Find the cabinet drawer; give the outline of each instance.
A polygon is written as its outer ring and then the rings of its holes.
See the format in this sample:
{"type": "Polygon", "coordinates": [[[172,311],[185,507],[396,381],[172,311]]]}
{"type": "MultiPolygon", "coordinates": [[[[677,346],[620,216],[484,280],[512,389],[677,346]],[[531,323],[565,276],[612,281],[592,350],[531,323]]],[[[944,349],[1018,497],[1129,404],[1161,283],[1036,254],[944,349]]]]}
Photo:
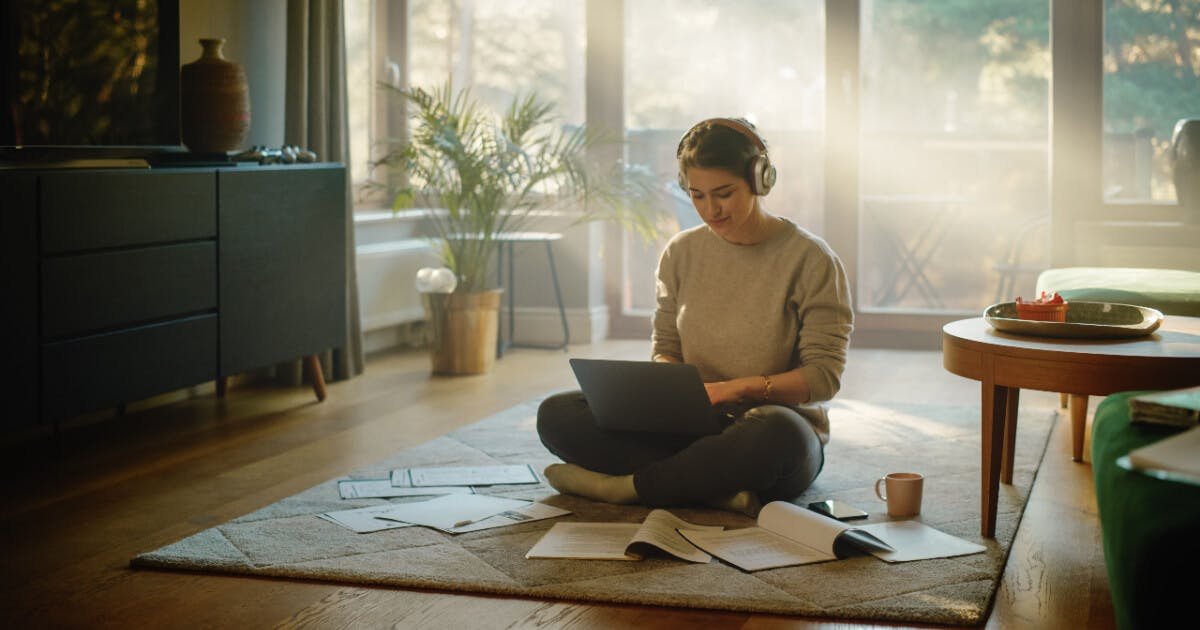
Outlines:
{"type": "Polygon", "coordinates": [[[217,306],[216,255],[215,241],[54,257],[43,259],[42,278],[43,337],[50,338],[101,330],[125,324],[135,324],[212,309],[217,306]]]}
{"type": "Polygon", "coordinates": [[[215,237],[216,232],[216,177],[214,172],[142,171],[123,172],[91,171],[48,173],[41,176],[42,253],[52,253],[215,237]]]}
{"type": "Polygon", "coordinates": [[[214,379],[216,374],[217,318],[214,314],[44,345],[42,349],[42,409],[47,418],[59,418],[136,400],[214,379]]]}

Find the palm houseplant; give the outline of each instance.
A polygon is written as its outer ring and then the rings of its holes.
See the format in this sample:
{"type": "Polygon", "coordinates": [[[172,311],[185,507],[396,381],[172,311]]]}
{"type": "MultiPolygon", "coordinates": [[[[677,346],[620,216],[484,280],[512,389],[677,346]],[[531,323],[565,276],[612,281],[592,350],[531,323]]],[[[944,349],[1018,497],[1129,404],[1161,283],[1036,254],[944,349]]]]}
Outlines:
{"type": "Polygon", "coordinates": [[[613,220],[647,240],[658,235],[661,209],[655,177],[646,170],[630,168],[618,161],[605,165],[590,159],[591,149],[616,141],[582,127],[559,125],[554,104],[531,94],[516,96],[502,114],[485,107],[467,90],[454,90],[447,84],[434,89],[384,87],[402,98],[410,117],[409,138],[380,161],[397,172],[391,180],[403,182],[394,192],[393,210],[417,207],[428,208],[427,221],[442,263],[454,276],[452,293],[422,293],[433,332],[432,367],[436,374],[467,374],[487,372],[494,361],[501,290],[495,284],[494,265],[503,234],[526,230],[532,222],[550,215],[566,217],[568,225],[597,220],[613,220]]]}

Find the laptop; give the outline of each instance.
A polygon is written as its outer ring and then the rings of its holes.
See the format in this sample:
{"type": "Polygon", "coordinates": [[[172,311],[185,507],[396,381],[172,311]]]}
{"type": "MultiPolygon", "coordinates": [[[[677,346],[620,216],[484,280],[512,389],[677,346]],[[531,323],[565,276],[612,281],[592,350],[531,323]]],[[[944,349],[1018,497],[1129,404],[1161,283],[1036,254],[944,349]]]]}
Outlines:
{"type": "Polygon", "coordinates": [[[599,428],[613,430],[692,435],[720,433],[733,417],[731,408],[711,404],[698,371],[694,365],[656,362],[571,358],[569,362],[599,428]]]}

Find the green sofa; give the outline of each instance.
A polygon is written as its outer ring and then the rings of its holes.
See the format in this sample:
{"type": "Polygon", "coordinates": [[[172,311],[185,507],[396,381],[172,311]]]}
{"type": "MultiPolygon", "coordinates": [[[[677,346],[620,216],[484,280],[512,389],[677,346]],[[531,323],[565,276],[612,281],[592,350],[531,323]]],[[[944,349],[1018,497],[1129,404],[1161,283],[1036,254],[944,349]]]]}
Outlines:
{"type": "Polygon", "coordinates": [[[1065,267],[1048,269],[1039,274],[1036,287],[1037,292],[1046,291],[1056,291],[1068,300],[1112,302],[1137,305],[1156,309],[1167,315],[1200,316],[1200,273],[1173,269],[1094,267],[1065,267]]]}
{"type": "Polygon", "coordinates": [[[1092,433],[1092,465],[1101,525],[1105,560],[1118,627],[1124,630],[1193,627],[1200,627],[1200,615],[1196,605],[1197,591],[1196,571],[1200,564],[1200,486],[1160,480],[1119,467],[1115,461],[1132,450],[1176,433],[1182,429],[1130,423],[1128,399],[1140,392],[1127,392],[1108,396],[1097,406],[1092,433]]]}

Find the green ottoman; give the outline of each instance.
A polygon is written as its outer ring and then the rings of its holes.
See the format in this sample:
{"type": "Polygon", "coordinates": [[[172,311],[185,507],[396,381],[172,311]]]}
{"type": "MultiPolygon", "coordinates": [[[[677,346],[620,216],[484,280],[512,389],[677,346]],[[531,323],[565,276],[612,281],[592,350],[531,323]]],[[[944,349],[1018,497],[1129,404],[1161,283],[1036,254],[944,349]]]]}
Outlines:
{"type": "Polygon", "coordinates": [[[1200,316],[1200,273],[1172,269],[1083,267],[1050,268],[1039,275],[1036,286],[1037,293],[1056,291],[1068,300],[1112,302],[1137,305],[1156,309],[1167,315],[1200,316]]]}
{"type": "Polygon", "coordinates": [[[1180,620],[1196,620],[1196,571],[1200,563],[1200,486],[1159,480],[1117,467],[1116,460],[1130,451],[1178,432],[1178,428],[1130,424],[1128,398],[1140,392],[1127,392],[1108,396],[1097,406],[1092,435],[1092,465],[1101,525],[1104,554],[1118,627],[1123,629],[1179,627],[1180,620]]]}

